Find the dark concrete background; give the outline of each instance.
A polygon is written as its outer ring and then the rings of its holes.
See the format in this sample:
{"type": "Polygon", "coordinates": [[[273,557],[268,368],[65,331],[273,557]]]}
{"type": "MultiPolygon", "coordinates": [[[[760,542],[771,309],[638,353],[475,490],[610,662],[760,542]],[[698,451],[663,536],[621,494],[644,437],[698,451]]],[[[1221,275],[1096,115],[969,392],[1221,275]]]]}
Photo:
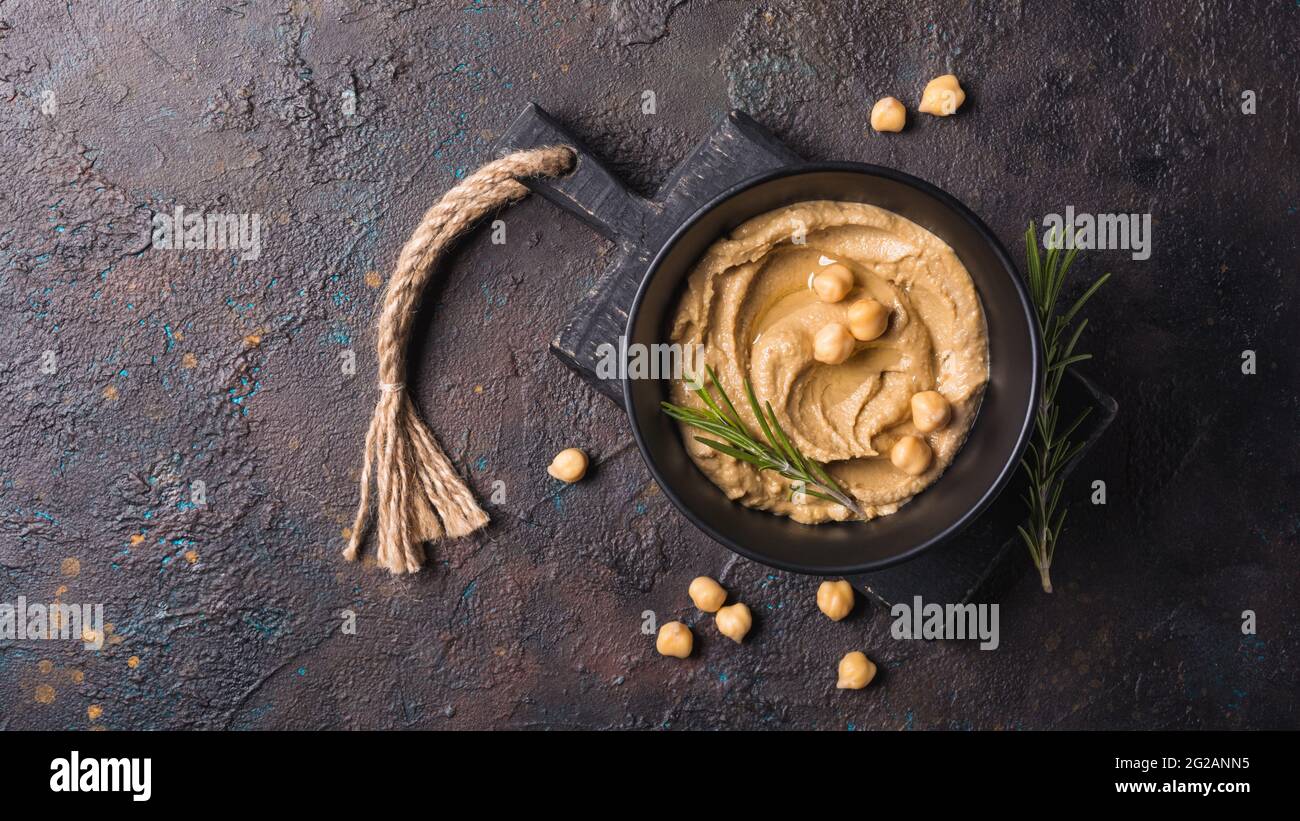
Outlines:
{"type": "Polygon", "coordinates": [[[111,629],[100,653],[69,642],[0,643],[1,728],[713,728],[1300,728],[1297,700],[1297,251],[1300,163],[1296,137],[1300,9],[1296,3],[738,2],[503,2],[53,3],[0,1],[0,214],[0,398],[8,410],[0,459],[0,601],[104,602],[111,629]],[[743,107],[805,156],[882,162],[935,182],[970,204],[1014,250],[1028,219],[1063,210],[1152,213],[1155,254],[1143,263],[1118,250],[1082,256],[1075,285],[1109,269],[1115,278],[1091,305],[1087,371],[1120,401],[1120,417],[1079,472],[1050,597],[1030,571],[1001,601],[1001,647],[891,640],[888,614],[866,605],[837,625],[815,611],[815,581],[735,558],[694,531],[649,482],[621,415],[546,352],[564,311],[604,268],[611,248],[548,204],[530,200],[507,212],[509,243],[495,247],[480,230],[455,257],[420,346],[419,406],[482,496],[500,479],[508,494],[481,535],[435,546],[427,572],[405,579],[340,560],[373,393],[372,326],[385,275],[421,211],[484,158],[497,134],[532,99],[564,121],[646,194],[725,109],[743,107]],[[149,218],[177,207],[263,215],[262,257],[149,248],[149,218]],[[877,136],[866,127],[872,101],[891,93],[914,109],[925,80],[953,69],[970,94],[959,116],[943,121],[915,114],[903,135],[877,136]],[[756,612],[756,628],[743,647],[724,640],[690,606],[685,587],[699,573],[713,574],[756,612]],[[685,662],[659,658],[639,628],[645,610],[696,624],[697,652],[685,662]],[[587,482],[562,490],[543,473],[552,453],[571,444],[590,449],[598,463],[587,482]],[[833,689],[838,657],[861,648],[882,665],[878,682],[856,694],[833,689]],[[1107,482],[1108,505],[1088,504],[1091,480],[1107,482]],[[1241,374],[1242,350],[1258,351],[1258,375],[1241,374]],[[1256,611],[1259,635],[1242,635],[1241,612],[1256,611]],[[358,635],[340,631],[343,609],[358,613],[358,635]],[[656,91],[659,114],[640,113],[644,89],[656,91]],[[357,352],[357,376],[341,374],[342,351],[357,352]],[[207,506],[189,504],[191,482],[206,484],[207,506]],[[1258,113],[1241,113],[1242,91],[1258,94],[1258,113]],[[45,350],[56,352],[57,373],[40,372],[45,350]]]}

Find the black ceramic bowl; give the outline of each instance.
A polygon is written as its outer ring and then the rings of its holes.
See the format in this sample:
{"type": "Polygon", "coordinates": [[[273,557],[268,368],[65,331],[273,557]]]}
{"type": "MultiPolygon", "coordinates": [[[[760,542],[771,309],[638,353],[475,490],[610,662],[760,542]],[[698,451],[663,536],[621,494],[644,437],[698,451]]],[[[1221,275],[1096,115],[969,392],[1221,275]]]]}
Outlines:
{"type": "Polygon", "coordinates": [[[861,201],[893,211],[928,229],[952,247],[970,273],[983,304],[988,327],[990,382],[967,442],[942,477],[896,513],[867,522],[804,525],[730,501],[688,458],[677,424],[661,412],[658,404],[667,397],[667,380],[625,380],[623,390],[636,441],[655,479],[674,504],[697,526],[725,546],[749,558],[782,569],[820,575],[846,575],[875,570],[904,561],[956,534],[986,508],[1012,477],[1031,432],[1042,376],[1041,340],[1025,288],[1009,256],[994,235],[968,208],[945,192],[915,177],[883,167],[854,163],[818,163],[780,169],[739,183],[700,209],[677,230],[654,259],[632,306],[627,325],[627,343],[649,345],[668,341],[667,323],[687,274],[711,243],[752,217],[797,202],[813,200],[861,201]]]}

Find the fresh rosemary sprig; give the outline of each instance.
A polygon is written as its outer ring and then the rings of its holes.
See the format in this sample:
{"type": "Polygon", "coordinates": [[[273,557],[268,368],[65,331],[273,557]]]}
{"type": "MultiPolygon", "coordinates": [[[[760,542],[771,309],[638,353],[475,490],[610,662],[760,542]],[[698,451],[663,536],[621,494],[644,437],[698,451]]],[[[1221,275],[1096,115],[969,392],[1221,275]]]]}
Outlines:
{"type": "Polygon", "coordinates": [[[722,404],[712,396],[709,384],[690,388],[706,406],[702,409],[690,408],[661,401],[661,408],[670,418],[718,437],[714,439],[696,436],[696,440],[713,449],[755,466],[760,470],[771,470],[798,484],[796,492],[842,505],[859,518],[865,518],[865,514],[856,500],[842,490],[820,463],[801,454],[783,430],[769,403],[760,408],[751,383],[746,379],[744,384],[749,405],[758,422],[765,441],[761,441],[751,433],[739,416],[733,404],[717,380],[715,372],[710,366],[707,370],[710,384],[717,389],[722,404]]]}
{"type": "Polygon", "coordinates": [[[1087,417],[1090,409],[1086,409],[1070,424],[1058,432],[1060,408],[1056,403],[1057,393],[1066,370],[1073,365],[1091,358],[1091,354],[1075,353],[1075,347],[1087,323],[1086,317],[1066,336],[1069,327],[1084,305],[1111,276],[1107,273],[1098,278],[1063,315],[1056,313],[1056,305],[1068,272],[1079,250],[1077,244],[1061,257],[1062,235],[1053,233],[1045,260],[1040,259],[1034,223],[1030,221],[1025,237],[1028,285],[1044,345],[1046,366],[1041,398],[1035,421],[1035,432],[1022,463],[1028,475],[1029,487],[1024,498],[1029,510],[1028,522],[1018,528],[1040,573],[1043,591],[1052,592],[1050,570],[1067,512],[1064,508],[1057,515],[1063,484],[1062,471],[1083,447],[1083,443],[1070,443],[1069,438],[1087,417]]]}

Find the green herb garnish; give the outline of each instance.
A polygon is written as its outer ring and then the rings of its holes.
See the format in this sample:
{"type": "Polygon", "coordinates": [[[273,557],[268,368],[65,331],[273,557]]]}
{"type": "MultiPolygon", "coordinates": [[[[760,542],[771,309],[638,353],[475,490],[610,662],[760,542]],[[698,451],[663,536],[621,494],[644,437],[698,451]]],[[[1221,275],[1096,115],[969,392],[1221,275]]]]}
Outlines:
{"type": "Polygon", "coordinates": [[[1070,424],[1058,432],[1060,409],[1056,402],[1057,392],[1066,370],[1073,365],[1091,358],[1091,354],[1075,353],[1075,347],[1087,323],[1085,318],[1066,336],[1067,331],[1083,306],[1111,276],[1107,273],[1098,278],[1063,315],[1056,313],[1056,305],[1068,272],[1079,250],[1077,245],[1061,257],[1061,235],[1054,233],[1045,260],[1040,260],[1034,224],[1031,220],[1025,236],[1028,284],[1045,350],[1046,370],[1040,402],[1035,421],[1035,432],[1022,463],[1028,475],[1030,485],[1024,498],[1029,510],[1029,520],[1018,529],[1040,574],[1044,592],[1052,592],[1050,570],[1067,512],[1064,508],[1057,513],[1063,486],[1062,471],[1079,452],[1085,443],[1071,443],[1068,439],[1087,417],[1091,409],[1086,409],[1070,424]]]}
{"type": "Polygon", "coordinates": [[[689,388],[705,404],[703,410],[661,402],[661,409],[673,419],[713,435],[717,439],[695,436],[696,440],[715,450],[752,465],[761,470],[771,470],[797,484],[795,492],[842,505],[859,518],[865,518],[865,514],[856,500],[845,492],[817,461],[803,456],[786,435],[768,401],[761,409],[749,379],[744,382],[747,399],[763,435],[763,441],[753,435],[741,419],[710,366],[707,370],[710,384],[717,389],[721,403],[711,394],[710,385],[689,388]]]}

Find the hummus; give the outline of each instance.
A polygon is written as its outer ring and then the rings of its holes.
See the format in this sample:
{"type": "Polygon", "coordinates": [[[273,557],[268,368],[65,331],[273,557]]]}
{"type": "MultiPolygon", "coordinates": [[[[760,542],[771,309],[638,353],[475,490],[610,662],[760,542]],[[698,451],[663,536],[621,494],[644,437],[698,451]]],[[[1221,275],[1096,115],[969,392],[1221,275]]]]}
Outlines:
{"type": "MultiPolygon", "coordinates": [[[[858,499],[867,519],[890,514],[938,479],[959,451],[975,418],[988,376],[986,327],[982,308],[969,274],[951,248],[928,231],[891,211],[860,203],[819,201],[794,204],[751,219],[711,246],[689,274],[685,291],[671,319],[671,341],[690,351],[697,344],[752,433],[760,429],[745,400],[744,379],[750,380],[760,404],[768,402],[798,450],[822,463],[845,491],[858,499]],[[833,322],[846,323],[849,305],[869,296],[890,311],[885,333],[868,342],[856,342],[848,360],[832,365],[815,360],[813,341],[818,330],[833,322]],[[921,433],[912,422],[911,397],[923,391],[938,391],[951,405],[951,420],[937,431],[921,433]],[[904,436],[919,436],[934,454],[925,472],[912,476],[890,463],[890,448],[904,436]],[[845,299],[831,303],[821,301],[811,287],[813,275],[836,262],[853,272],[853,287],[845,299]]],[[[791,480],[717,452],[694,439],[700,432],[683,425],[683,438],[692,461],[731,499],[809,524],[852,518],[845,506],[801,494],[795,498],[791,480]]],[[[673,403],[695,407],[702,405],[681,380],[671,387],[673,403]]]]}

